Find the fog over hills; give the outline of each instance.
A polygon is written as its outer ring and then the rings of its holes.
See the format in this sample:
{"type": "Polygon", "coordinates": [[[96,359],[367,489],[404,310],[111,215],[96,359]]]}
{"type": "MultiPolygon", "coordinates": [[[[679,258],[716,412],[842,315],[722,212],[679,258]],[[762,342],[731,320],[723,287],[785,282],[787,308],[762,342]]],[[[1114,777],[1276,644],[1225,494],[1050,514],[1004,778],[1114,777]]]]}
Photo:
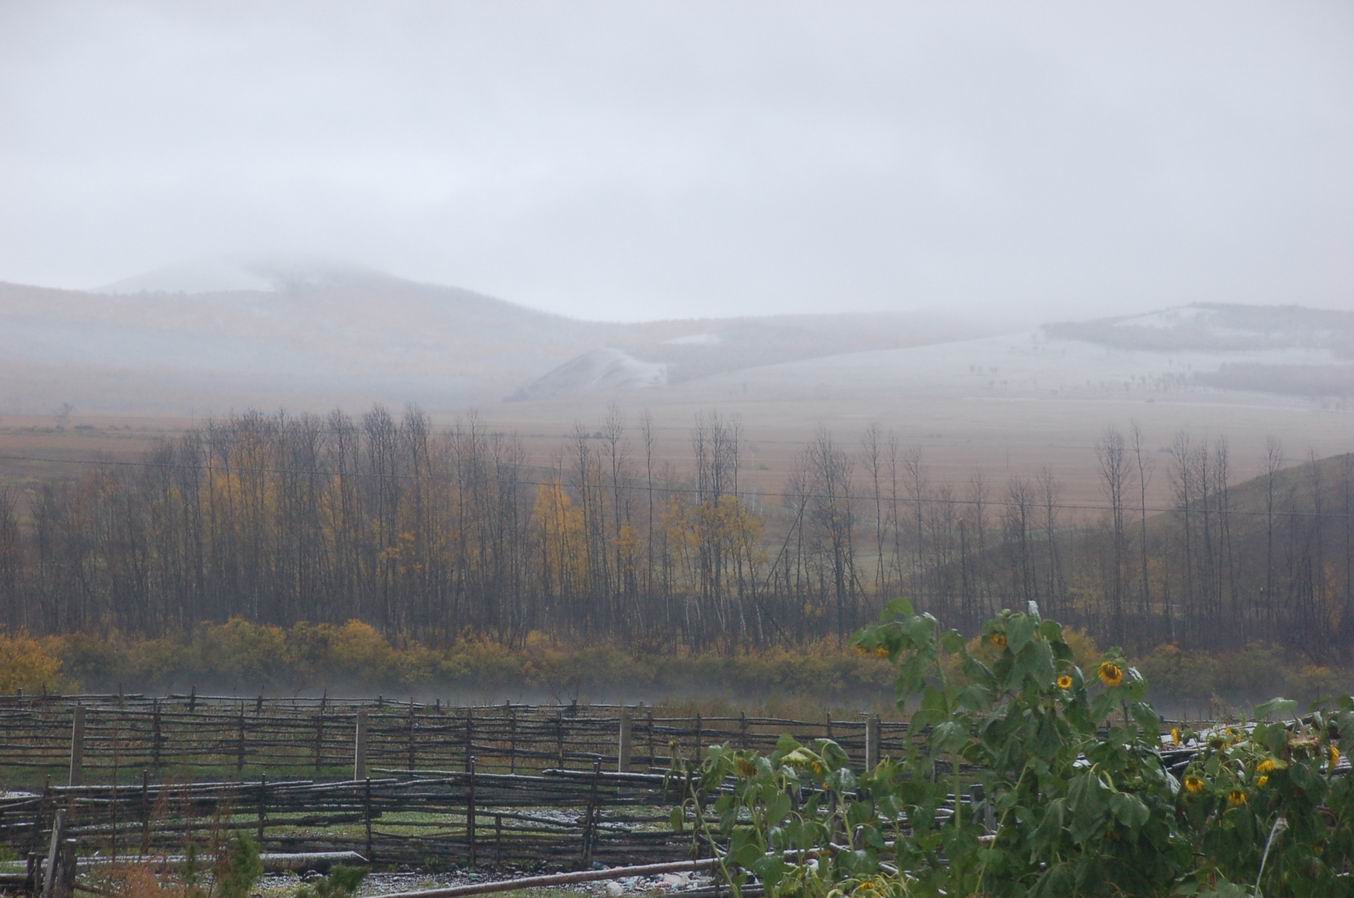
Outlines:
{"type": "Polygon", "coordinates": [[[307,408],[416,401],[439,410],[493,402],[509,397],[566,397],[689,380],[719,371],[840,352],[892,347],[974,335],[982,330],[925,313],[866,316],[798,316],[619,324],[566,318],[460,288],[418,283],[357,266],[310,259],[208,260],[171,266],[84,292],[0,283],[0,340],[7,385],[0,407],[12,413],[48,410],[54,402],[70,402],[85,410],[177,413],[284,404],[307,408]]]}
{"type": "Polygon", "coordinates": [[[0,412],[38,414],[66,401],[85,411],[116,413],[214,413],[244,406],[311,408],[414,401],[440,411],[512,400],[546,401],[593,399],[644,391],[646,401],[717,401],[730,395],[781,397],[809,390],[818,395],[861,395],[901,389],[929,395],[1134,396],[1253,394],[1345,399],[1354,389],[1354,313],[1283,306],[1194,305],[1145,314],[1014,329],[992,321],[967,321],[933,311],[773,316],[624,323],[585,321],[551,314],[456,287],[417,283],[356,265],[309,258],[208,259],[167,267],[86,292],[0,283],[0,371],[8,388],[0,394],[0,412]]]}

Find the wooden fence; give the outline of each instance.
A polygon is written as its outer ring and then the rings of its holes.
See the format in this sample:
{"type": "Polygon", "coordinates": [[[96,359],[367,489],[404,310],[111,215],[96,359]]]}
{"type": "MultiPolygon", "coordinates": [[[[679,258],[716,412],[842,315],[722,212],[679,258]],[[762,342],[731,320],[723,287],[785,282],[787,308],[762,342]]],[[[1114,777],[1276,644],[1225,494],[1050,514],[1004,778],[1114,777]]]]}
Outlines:
{"type": "Polygon", "coordinates": [[[384,700],[281,699],[198,696],[190,694],[159,697],[125,696],[0,697],[0,787],[38,787],[47,780],[72,785],[139,781],[144,774],[153,782],[213,779],[241,781],[260,778],[361,779],[373,768],[466,770],[473,757],[481,771],[515,773],[554,768],[590,769],[598,760],[607,771],[669,769],[674,756],[696,757],[704,746],[719,743],[769,751],[782,733],[802,739],[832,738],[861,763],[904,750],[909,736],[905,723],[866,718],[808,721],[746,716],[669,716],[641,706],[527,705],[460,706],[384,700]]]}
{"type": "Polygon", "coordinates": [[[606,773],[596,767],[591,771],[554,771],[538,775],[468,772],[386,775],[361,780],[317,782],[307,780],[200,783],[50,787],[36,794],[14,794],[0,799],[0,842],[20,852],[41,850],[59,809],[65,812],[67,834],[79,841],[81,854],[111,858],[182,853],[189,844],[207,847],[235,830],[251,833],[266,852],[356,851],[378,866],[405,865],[437,870],[460,865],[497,867],[561,868],[690,857],[693,845],[689,827],[673,831],[669,811],[680,802],[680,783],[666,782],[663,776],[606,773]]]}

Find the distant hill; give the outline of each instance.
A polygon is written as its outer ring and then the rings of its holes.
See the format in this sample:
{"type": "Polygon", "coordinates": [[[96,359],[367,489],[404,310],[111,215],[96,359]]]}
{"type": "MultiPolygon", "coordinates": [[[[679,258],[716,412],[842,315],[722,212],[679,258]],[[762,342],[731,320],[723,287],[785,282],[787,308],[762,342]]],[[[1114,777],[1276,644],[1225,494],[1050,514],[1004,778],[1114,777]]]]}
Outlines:
{"type": "Polygon", "coordinates": [[[530,372],[544,370],[606,340],[613,326],[571,320],[458,288],[420,284],[361,268],[270,267],[174,269],[117,282],[102,292],[82,292],[0,283],[0,367],[26,386],[22,396],[0,396],[8,411],[26,401],[40,409],[56,401],[72,401],[87,410],[181,411],[253,404],[265,407],[286,402],[303,406],[414,401],[444,405],[495,400],[519,385],[530,372]]]}
{"type": "Polygon", "coordinates": [[[351,264],[316,259],[276,258],[189,262],[121,280],[91,292],[0,283],[0,414],[41,414],[67,402],[88,413],[209,414],[249,406],[317,409],[416,402],[435,411],[486,405],[509,399],[553,403],[606,401],[632,393],[656,404],[815,397],[871,403],[903,395],[950,401],[960,398],[1169,398],[1180,401],[1266,393],[1312,400],[1354,393],[1354,314],[1284,306],[1195,305],[1134,316],[1052,324],[1035,331],[1004,333],[999,325],[930,311],[775,316],[620,323],[573,320],[460,288],[419,283],[351,264]]]}
{"type": "Polygon", "coordinates": [[[40,413],[66,401],[87,412],[203,413],[244,406],[359,407],[375,401],[399,404],[410,401],[441,409],[496,402],[509,397],[555,399],[603,395],[702,377],[714,373],[829,354],[971,336],[976,329],[929,315],[799,316],[626,324],[569,319],[459,288],[417,283],[361,267],[311,259],[211,260],[177,265],[122,280],[91,292],[0,283],[0,413],[40,413]]]}
{"type": "Polygon", "coordinates": [[[1216,353],[1220,360],[1215,369],[1196,372],[1193,377],[1197,384],[1221,389],[1315,397],[1325,396],[1354,397],[1354,312],[1308,308],[1294,305],[1262,306],[1231,304],[1197,304],[1145,314],[1079,322],[1065,322],[1045,326],[1045,332],[1054,338],[1084,341],[1114,348],[1161,353],[1184,352],[1216,353]],[[1287,350],[1290,356],[1259,360],[1229,356],[1257,352],[1280,354],[1287,350]]]}

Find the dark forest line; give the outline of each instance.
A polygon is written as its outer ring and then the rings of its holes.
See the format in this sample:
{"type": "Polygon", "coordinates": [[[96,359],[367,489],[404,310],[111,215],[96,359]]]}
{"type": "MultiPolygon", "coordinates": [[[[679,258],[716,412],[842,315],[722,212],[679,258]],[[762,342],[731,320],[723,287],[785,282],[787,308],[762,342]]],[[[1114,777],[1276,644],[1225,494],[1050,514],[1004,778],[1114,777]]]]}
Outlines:
{"type": "Polygon", "coordinates": [[[1067,505],[1051,471],[995,484],[977,473],[964,487],[932,482],[921,454],[874,426],[849,446],[823,432],[805,445],[784,488],[774,494],[749,488],[744,473],[747,442],[736,420],[705,413],[692,425],[689,468],[678,470],[655,461],[653,425],[646,419],[627,425],[618,414],[561,442],[551,466],[531,465],[515,437],[490,432],[473,418],[441,432],[417,409],[397,417],[378,407],[360,417],[249,413],[207,424],[162,444],[137,463],[89,464],[75,476],[43,482],[24,496],[0,492],[0,621],[10,632],[65,633],[114,629],[131,637],[188,636],[200,622],[236,619],[273,626],[365,620],[394,645],[450,646],[469,637],[519,649],[536,633],[563,644],[610,643],[645,652],[730,652],[843,639],[874,617],[886,599],[903,593],[950,625],[969,630],[997,609],[1037,602],[1044,613],[1086,630],[1102,643],[1143,653],[1163,644],[1211,652],[1270,642],[1322,663],[1345,661],[1353,630],[1354,455],[1288,464],[1280,446],[1271,442],[1259,478],[1235,484],[1227,443],[1179,435],[1165,451],[1150,450],[1135,427],[1102,433],[1086,462],[1099,470],[1103,496],[1094,508],[1067,505]],[[1151,508],[1145,498],[1152,478],[1168,478],[1174,499],[1170,510],[1151,508]]]}

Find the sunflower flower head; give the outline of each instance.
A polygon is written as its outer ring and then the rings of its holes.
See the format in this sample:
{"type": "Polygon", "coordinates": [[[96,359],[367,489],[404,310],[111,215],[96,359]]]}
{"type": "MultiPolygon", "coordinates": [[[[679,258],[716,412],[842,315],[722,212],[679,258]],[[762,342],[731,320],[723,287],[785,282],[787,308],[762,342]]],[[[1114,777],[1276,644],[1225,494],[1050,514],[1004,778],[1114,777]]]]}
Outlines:
{"type": "Polygon", "coordinates": [[[1266,773],[1261,775],[1256,778],[1256,785],[1261,788],[1266,787],[1269,781],[1269,777],[1266,773]]]}
{"type": "Polygon", "coordinates": [[[1329,767],[1333,770],[1339,763],[1341,755],[1339,748],[1334,745],[1330,745],[1328,751],[1329,767]]]}
{"type": "Polygon", "coordinates": [[[1229,807],[1234,808],[1238,808],[1247,804],[1248,796],[1244,790],[1240,789],[1232,789],[1227,794],[1227,802],[1229,807]]]}
{"type": "Polygon", "coordinates": [[[1122,684],[1124,677],[1124,671],[1122,667],[1115,663],[1107,660],[1100,664],[1097,673],[1100,680],[1104,685],[1110,688],[1116,688],[1122,684]]]}
{"type": "Polygon", "coordinates": [[[1182,743],[1180,727],[1172,727],[1171,732],[1171,744],[1178,746],[1182,743]]]}
{"type": "Polygon", "coordinates": [[[1073,680],[1071,676],[1067,674],[1064,674],[1059,676],[1056,682],[1057,687],[1062,690],[1070,690],[1073,686],[1073,680]]]}
{"type": "Polygon", "coordinates": [[[988,636],[988,642],[993,646],[999,649],[1004,649],[1007,645],[1007,637],[1003,632],[995,631],[988,636]]]}
{"type": "Polygon", "coordinates": [[[1277,762],[1271,758],[1263,758],[1258,764],[1256,768],[1257,772],[1261,774],[1266,774],[1272,772],[1278,768],[1277,762]]]}
{"type": "Polygon", "coordinates": [[[890,656],[890,652],[888,647],[884,645],[880,645],[875,648],[873,653],[877,658],[888,659],[890,656]]]}
{"type": "Polygon", "coordinates": [[[1206,786],[1205,780],[1200,776],[1193,774],[1189,774],[1184,777],[1183,783],[1187,793],[1191,795],[1197,795],[1202,793],[1206,786]]]}

